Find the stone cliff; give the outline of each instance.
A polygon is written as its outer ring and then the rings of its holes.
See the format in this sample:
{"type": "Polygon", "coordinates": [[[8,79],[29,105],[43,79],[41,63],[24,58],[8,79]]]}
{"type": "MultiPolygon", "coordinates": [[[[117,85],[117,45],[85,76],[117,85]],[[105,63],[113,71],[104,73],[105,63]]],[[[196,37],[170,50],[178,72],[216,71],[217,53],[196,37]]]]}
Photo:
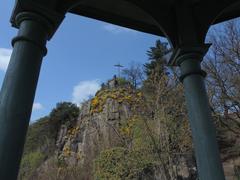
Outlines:
{"type": "MultiPolygon", "coordinates": [[[[121,86],[112,80],[108,85],[103,87],[92,99],[87,101],[81,105],[79,117],[69,123],[62,123],[57,130],[57,135],[54,141],[54,153],[50,156],[45,157],[43,161],[34,172],[29,179],[39,179],[73,180],[78,179],[82,180],[105,179],[131,179],[158,180],[177,179],[192,180],[196,179],[196,169],[194,159],[191,154],[189,155],[174,156],[172,165],[169,160],[169,155],[159,155],[159,153],[156,144],[162,142],[156,142],[158,135],[154,130],[158,130],[158,121],[154,120],[151,108],[147,107],[142,92],[135,90],[128,85],[121,86]],[[144,117],[149,122],[145,122],[144,117]]],[[[221,155],[225,158],[223,164],[227,180],[235,180],[239,171],[240,163],[239,155],[234,153],[234,156],[226,157],[226,153],[221,155]]],[[[235,140],[233,144],[240,144],[234,136],[235,140]]]]}
{"type": "Polygon", "coordinates": [[[133,104],[137,104],[141,98],[141,94],[129,89],[121,88],[123,89],[110,89],[102,90],[96,94],[96,95],[92,100],[85,102],[82,106],[80,114],[78,119],[73,127],[62,126],[59,132],[57,141],[58,153],[58,158],[62,159],[68,164],[75,165],[79,165],[83,167],[84,171],[89,171],[89,175],[91,176],[93,167],[93,161],[99,154],[103,150],[122,145],[124,142],[122,134],[123,129],[121,129],[123,124],[124,124],[134,115],[133,104]]]}

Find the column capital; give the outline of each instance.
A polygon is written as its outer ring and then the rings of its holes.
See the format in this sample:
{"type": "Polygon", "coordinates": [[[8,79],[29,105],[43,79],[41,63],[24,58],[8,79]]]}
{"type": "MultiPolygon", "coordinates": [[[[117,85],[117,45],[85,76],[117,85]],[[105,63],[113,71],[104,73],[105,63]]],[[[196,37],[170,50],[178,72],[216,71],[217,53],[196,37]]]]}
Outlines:
{"type": "Polygon", "coordinates": [[[57,0],[49,0],[49,2],[48,2],[44,0],[34,0],[36,1],[30,0],[17,0],[14,7],[10,21],[11,22],[13,27],[18,28],[19,28],[22,21],[25,20],[32,20],[40,23],[47,28],[48,34],[48,40],[50,40],[56,31],[63,20],[65,16],[66,11],[58,11],[58,5],[57,0]]]}
{"type": "Polygon", "coordinates": [[[180,46],[174,49],[173,54],[171,56],[168,64],[171,66],[180,66],[180,65],[183,61],[188,59],[192,59],[200,61],[202,61],[203,57],[204,57],[208,50],[211,45],[212,44],[203,44],[201,45],[194,45],[184,46],[180,46]]]}
{"type": "Polygon", "coordinates": [[[47,19],[43,17],[38,14],[30,12],[21,12],[16,16],[15,21],[16,24],[19,28],[18,35],[12,39],[12,45],[14,48],[14,44],[20,41],[30,42],[31,43],[38,47],[42,50],[44,57],[47,53],[46,43],[49,35],[49,34],[53,29],[52,25],[47,19]]]}

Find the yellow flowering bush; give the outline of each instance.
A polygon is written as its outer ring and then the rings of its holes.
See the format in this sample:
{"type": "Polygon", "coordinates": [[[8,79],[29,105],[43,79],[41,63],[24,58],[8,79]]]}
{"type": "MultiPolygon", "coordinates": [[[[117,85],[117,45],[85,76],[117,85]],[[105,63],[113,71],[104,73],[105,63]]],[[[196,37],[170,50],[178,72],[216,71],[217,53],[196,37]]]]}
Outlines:
{"type": "Polygon", "coordinates": [[[139,103],[142,97],[142,93],[140,92],[134,91],[131,89],[123,88],[120,88],[116,89],[110,89],[102,90],[96,93],[96,95],[91,101],[91,113],[95,113],[102,112],[104,107],[104,105],[109,98],[116,100],[117,100],[118,103],[122,103],[124,102],[128,103],[133,104],[139,103]]]}

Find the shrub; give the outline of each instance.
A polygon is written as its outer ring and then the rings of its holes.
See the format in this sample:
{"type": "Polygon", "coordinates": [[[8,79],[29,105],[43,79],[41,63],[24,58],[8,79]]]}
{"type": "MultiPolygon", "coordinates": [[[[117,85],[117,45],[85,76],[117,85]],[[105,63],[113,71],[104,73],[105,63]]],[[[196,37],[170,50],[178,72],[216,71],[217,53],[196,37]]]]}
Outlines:
{"type": "Polygon", "coordinates": [[[139,150],[128,150],[125,148],[118,147],[110,149],[101,152],[99,157],[95,160],[94,165],[94,172],[95,178],[99,180],[112,179],[116,180],[125,179],[133,179],[137,178],[142,174],[153,167],[153,160],[146,155],[146,154],[139,150]]]}
{"type": "Polygon", "coordinates": [[[27,154],[22,158],[21,165],[21,170],[19,175],[20,179],[29,179],[27,178],[33,176],[33,175],[36,170],[41,164],[44,160],[44,156],[45,157],[42,152],[37,151],[36,152],[32,152],[27,154]]]}

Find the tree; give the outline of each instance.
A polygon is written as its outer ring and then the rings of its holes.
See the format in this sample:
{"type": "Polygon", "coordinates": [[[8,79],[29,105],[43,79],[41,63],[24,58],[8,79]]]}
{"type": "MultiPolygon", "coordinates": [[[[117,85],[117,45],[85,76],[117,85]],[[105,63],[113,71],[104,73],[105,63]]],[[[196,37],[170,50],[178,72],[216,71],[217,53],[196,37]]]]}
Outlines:
{"type": "Polygon", "coordinates": [[[156,99],[156,93],[161,87],[160,83],[164,77],[166,84],[169,79],[166,75],[168,70],[167,66],[167,62],[164,56],[171,51],[168,47],[168,43],[157,40],[154,47],[150,47],[150,48],[147,52],[149,62],[145,63],[144,66],[144,71],[146,75],[146,79],[143,83],[143,89],[144,93],[149,97],[147,98],[149,103],[154,103],[150,106],[153,106],[156,99]]]}
{"type": "Polygon", "coordinates": [[[208,55],[203,63],[204,67],[208,74],[207,79],[207,88],[209,93],[211,106],[213,111],[215,115],[220,115],[221,122],[226,126],[233,128],[238,128],[234,130],[239,132],[240,124],[240,33],[239,22],[236,20],[226,22],[220,32],[219,29],[217,34],[215,29],[210,35],[209,39],[213,44],[208,55]]]}
{"type": "Polygon", "coordinates": [[[129,68],[126,68],[122,70],[122,72],[123,76],[127,79],[126,80],[130,82],[134,88],[138,88],[137,87],[141,86],[142,83],[144,78],[142,67],[142,65],[140,64],[135,62],[131,62],[129,68]]]}
{"type": "Polygon", "coordinates": [[[46,159],[52,156],[56,150],[56,141],[57,135],[59,131],[60,126],[64,124],[70,126],[68,125],[73,125],[76,121],[79,114],[79,109],[76,105],[69,102],[61,102],[57,103],[56,107],[51,111],[50,115],[45,117],[41,118],[32,124],[30,126],[27,134],[26,141],[24,149],[24,155],[22,159],[21,166],[19,174],[19,179],[38,179],[35,176],[38,169],[43,163],[46,159]]]}
{"type": "Polygon", "coordinates": [[[57,103],[56,108],[54,108],[51,112],[49,116],[49,122],[53,133],[55,138],[56,138],[58,130],[59,130],[60,126],[64,124],[69,126],[70,125],[74,123],[77,119],[79,114],[79,108],[74,104],[70,102],[59,102],[61,103],[57,103]]]}
{"type": "Polygon", "coordinates": [[[165,72],[166,72],[167,67],[166,69],[167,62],[164,56],[170,52],[170,50],[168,47],[168,43],[164,42],[160,41],[162,40],[157,40],[155,46],[156,47],[150,47],[150,48],[147,52],[148,57],[149,55],[149,63],[144,64],[145,70],[146,75],[150,78],[152,76],[156,76],[156,78],[158,78],[165,72]]]}
{"type": "MultiPolygon", "coordinates": [[[[189,161],[189,154],[192,155],[192,142],[189,124],[187,119],[185,103],[183,95],[183,88],[174,74],[174,73],[169,70],[165,56],[169,51],[167,43],[164,43],[158,40],[155,47],[151,47],[148,53],[150,62],[145,64],[145,72],[147,77],[144,82],[143,89],[148,108],[152,115],[152,117],[147,116],[145,119],[145,127],[148,127],[147,130],[153,145],[158,158],[161,163],[161,170],[165,176],[161,179],[177,179],[178,163],[181,158],[187,158],[189,161]]],[[[191,156],[191,160],[193,160],[191,156]]]]}
{"type": "Polygon", "coordinates": [[[218,143],[223,156],[222,157],[223,159],[227,159],[230,157],[239,156],[239,145],[238,141],[240,133],[240,32],[239,21],[234,20],[225,23],[221,28],[215,29],[210,33],[209,39],[212,44],[211,48],[203,63],[203,66],[208,75],[206,79],[207,88],[212,112],[217,129],[217,133],[218,143]]]}

